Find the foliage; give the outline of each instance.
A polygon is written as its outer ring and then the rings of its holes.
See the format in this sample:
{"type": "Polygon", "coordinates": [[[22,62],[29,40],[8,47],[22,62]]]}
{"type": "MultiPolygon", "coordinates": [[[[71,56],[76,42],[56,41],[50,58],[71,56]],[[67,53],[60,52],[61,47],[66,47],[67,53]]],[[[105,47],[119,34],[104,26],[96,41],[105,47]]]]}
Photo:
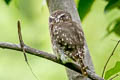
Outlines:
{"type": "Polygon", "coordinates": [[[12,1],[10,0],[4,0],[6,4],[10,5],[8,4],[12,1]]]}
{"type": "Polygon", "coordinates": [[[120,0],[107,0],[108,2],[108,4],[106,6],[104,11],[107,12],[115,8],[120,8],[120,0]]]}
{"type": "Polygon", "coordinates": [[[94,1],[95,0],[79,0],[78,3],[78,9],[79,15],[81,19],[82,21],[88,13],[89,13],[91,8],[94,1]]]}
{"type": "Polygon", "coordinates": [[[120,61],[117,61],[114,67],[108,70],[105,74],[105,79],[107,80],[112,76],[119,72],[120,72],[120,61]]]}
{"type": "MultiPolygon", "coordinates": [[[[106,29],[107,31],[107,35],[104,37],[108,37],[108,35],[110,35],[113,31],[116,35],[120,36],[120,16],[114,17],[114,20],[111,21],[113,22],[110,22],[106,29]]],[[[115,8],[117,11],[115,14],[120,12],[120,0],[105,0],[108,2],[107,5],[106,5],[104,10],[105,14],[110,14],[112,12],[114,12],[115,8]]],[[[120,72],[120,61],[117,61],[114,67],[106,71],[105,75],[105,79],[107,80],[108,79],[119,72],[120,72]]],[[[110,20],[112,18],[111,15],[109,17],[110,20]]]]}
{"type": "MultiPolygon", "coordinates": [[[[115,15],[120,13],[120,0],[107,0],[108,3],[107,4],[104,10],[105,14],[108,14],[115,11],[114,10],[117,10],[117,12],[113,14],[115,15]]],[[[106,29],[108,33],[107,33],[107,36],[106,37],[111,34],[110,33],[114,32],[116,35],[120,36],[120,33],[119,30],[120,30],[120,16],[117,17],[114,17],[115,19],[112,22],[110,22],[110,24],[107,27],[106,29]],[[110,30],[111,26],[113,27],[112,30],[110,30]],[[113,26],[112,25],[113,25],[113,26]]],[[[109,19],[113,17],[109,16],[109,19]]]]}

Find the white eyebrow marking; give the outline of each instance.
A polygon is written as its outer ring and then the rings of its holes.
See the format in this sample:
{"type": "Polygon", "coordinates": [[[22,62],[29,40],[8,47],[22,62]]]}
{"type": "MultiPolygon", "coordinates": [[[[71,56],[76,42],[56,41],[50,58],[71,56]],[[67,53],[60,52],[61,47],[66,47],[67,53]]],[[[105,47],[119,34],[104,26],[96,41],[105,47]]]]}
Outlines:
{"type": "Polygon", "coordinates": [[[66,15],[64,13],[60,15],[56,18],[60,18],[61,16],[66,15]]]}
{"type": "Polygon", "coordinates": [[[50,18],[54,19],[56,17],[50,16],[50,18]]]}

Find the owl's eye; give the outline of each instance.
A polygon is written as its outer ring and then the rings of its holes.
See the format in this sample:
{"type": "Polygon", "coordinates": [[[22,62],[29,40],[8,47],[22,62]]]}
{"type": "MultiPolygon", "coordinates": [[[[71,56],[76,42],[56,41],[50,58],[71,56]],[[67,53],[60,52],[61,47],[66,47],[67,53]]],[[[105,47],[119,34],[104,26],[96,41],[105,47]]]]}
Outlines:
{"type": "Polygon", "coordinates": [[[65,15],[62,15],[60,18],[60,20],[64,20],[65,19],[65,15]]]}
{"type": "Polygon", "coordinates": [[[60,16],[63,18],[66,16],[64,15],[60,16]]]}
{"type": "Polygon", "coordinates": [[[52,18],[49,18],[49,22],[51,23],[52,22],[52,18]]]}

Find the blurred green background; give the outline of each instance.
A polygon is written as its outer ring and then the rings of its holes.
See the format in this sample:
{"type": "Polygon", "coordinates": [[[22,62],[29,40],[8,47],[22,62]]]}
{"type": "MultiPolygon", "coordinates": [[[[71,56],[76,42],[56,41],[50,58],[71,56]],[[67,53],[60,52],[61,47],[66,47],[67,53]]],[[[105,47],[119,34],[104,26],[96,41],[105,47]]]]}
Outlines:
{"type": "MultiPolygon", "coordinates": [[[[48,21],[49,13],[45,0],[12,0],[10,4],[8,5],[3,1],[5,0],[0,0],[0,42],[6,42],[19,43],[18,39],[17,30],[17,21],[19,20],[21,21],[23,38],[25,43],[26,44],[34,48],[52,53],[49,32],[48,21]]],[[[116,9],[107,14],[104,13],[104,9],[107,3],[103,0],[95,0],[91,8],[89,13],[82,21],[82,25],[85,35],[87,42],[91,55],[94,65],[96,73],[100,75],[101,75],[103,69],[104,63],[105,65],[106,60],[112,51],[112,50],[117,42],[120,38],[120,36],[113,32],[109,34],[107,30],[106,30],[108,26],[116,17],[120,16],[120,12],[116,9]]],[[[32,74],[24,60],[24,57],[22,52],[20,52],[12,50],[2,49],[0,47],[0,80],[36,80],[32,74]]],[[[68,79],[66,73],[65,68],[62,66],[45,59],[31,55],[27,54],[29,62],[30,63],[33,70],[40,80],[66,80],[68,79]]],[[[120,61],[120,46],[119,46],[116,51],[114,56],[113,56],[111,61],[109,64],[107,69],[111,68],[115,65],[116,61],[120,61]]],[[[119,80],[120,78],[120,77],[118,77],[114,80],[119,80]]],[[[78,4],[78,1],[76,0],[76,4],[78,4]]]]}

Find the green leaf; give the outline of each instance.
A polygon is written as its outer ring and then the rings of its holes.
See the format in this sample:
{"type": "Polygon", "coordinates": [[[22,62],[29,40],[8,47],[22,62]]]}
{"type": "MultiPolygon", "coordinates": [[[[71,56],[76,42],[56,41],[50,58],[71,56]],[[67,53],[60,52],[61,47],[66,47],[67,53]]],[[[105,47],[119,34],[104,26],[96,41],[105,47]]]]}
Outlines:
{"type": "Polygon", "coordinates": [[[108,0],[108,4],[106,6],[104,11],[107,12],[115,8],[120,8],[120,0],[108,0]]]}
{"type": "Polygon", "coordinates": [[[105,73],[105,78],[104,76],[105,80],[106,80],[110,78],[112,76],[119,72],[120,72],[120,61],[116,62],[115,66],[109,70],[105,73]]]}
{"type": "Polygon", "coordinates": [[[82,20],[83,20],[85,16],[89,13],[92,5],[94,1],[95,0],[79,0],[78,3],[78,9],[79,15],[81,19],[82,20]]]}
{"type": "Polygon", "coordinates": [[[7,5],[10,5],[8,4],[12,1],[10,0],[4,0],[7,5]]]}
{"type": "Polygon", "coordinates": [[[107,29],[107,34],[105,34],[104,38],[109,36],[110,34],[114,32],[117,36],[120,36],[120,17],[119,17],[113,21],[108,25],[106,31],[107,29]]]}

